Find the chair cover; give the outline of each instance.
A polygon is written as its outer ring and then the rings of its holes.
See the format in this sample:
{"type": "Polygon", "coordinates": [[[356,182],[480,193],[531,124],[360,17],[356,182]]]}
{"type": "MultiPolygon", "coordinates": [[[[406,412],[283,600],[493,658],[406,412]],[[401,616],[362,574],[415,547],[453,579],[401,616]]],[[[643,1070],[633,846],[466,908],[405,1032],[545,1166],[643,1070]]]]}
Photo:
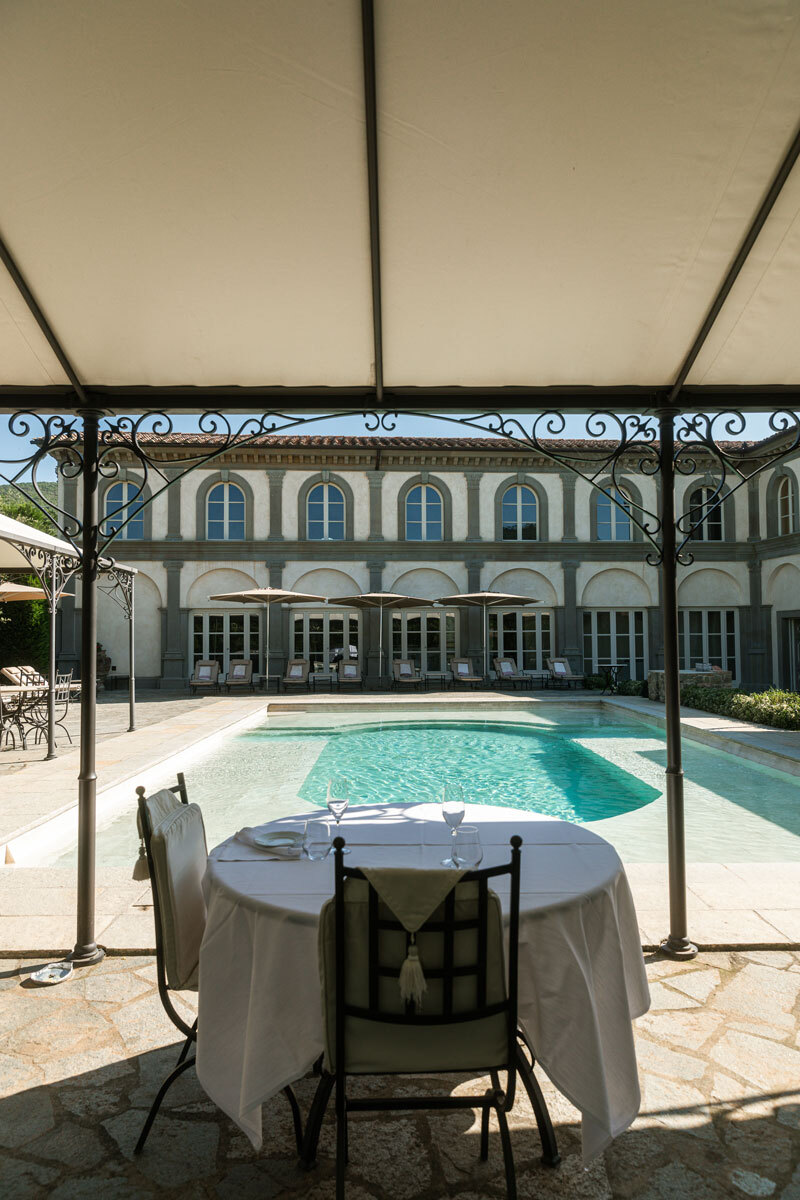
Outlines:
{"type": "Polygon", "coordinates": [[[200,946],[205,928],[207,911],[202,885],[207,863],[207,848],[201,809],[195,804],[181,805],[162,819],[153,831],[150,842],[158,898],[165,972],[168,985],[173,990],[196,989],[200,946]]]}

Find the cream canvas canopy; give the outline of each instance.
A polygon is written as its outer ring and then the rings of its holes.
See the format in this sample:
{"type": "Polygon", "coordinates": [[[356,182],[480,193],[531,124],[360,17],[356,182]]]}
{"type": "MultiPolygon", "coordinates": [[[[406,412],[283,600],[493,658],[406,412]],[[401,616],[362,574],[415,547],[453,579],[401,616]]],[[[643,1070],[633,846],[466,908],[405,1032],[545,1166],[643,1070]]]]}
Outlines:
{"type": "MultiPolygon", "coordinates": [[[[365,97],[360,0],[234,0],[186,5],[162,0],[33,0],[15,7],[0,44],[0,108],[12,116],[0,128],[0,235],[82,386],[110,389],[119,406],[152,402],[148,388],[170,389],[174,408],[190,388],[325,389],[318,403],[335,394],[408,389],[564,388],[566,402],[581,388],[638,389],[628,404],[672,383],[799,124],[800,113],[800,0],[672,0],[668,3],[503,0],[374,0],[375,112],[365,97]]],[[[724,389],[800,384],[800,172],[793,170],[687,378],[687,385],[724,389]]],[[[69,373],[26,305],[6,267],[0,267],[0,385],[74,393],[69,373]]]]}

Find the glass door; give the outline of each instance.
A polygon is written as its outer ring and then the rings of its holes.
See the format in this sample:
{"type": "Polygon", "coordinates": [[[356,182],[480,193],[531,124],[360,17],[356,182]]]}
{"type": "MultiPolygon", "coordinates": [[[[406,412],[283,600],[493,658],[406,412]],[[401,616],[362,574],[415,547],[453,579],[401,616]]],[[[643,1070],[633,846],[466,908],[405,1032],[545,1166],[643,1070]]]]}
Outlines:
{"type": "Polygon", "coordinates": [[[735,609],[722,610],[710,609],[690,610],[682,608],[679,612],[679,656],[681,669],[693,671],[698,663],[706,663],[732,672],[732,682],[738,679],[738,615],[735,609]]]}
{"type": "Polygon", "coordinates": [[[292,613],[292,657],[309,661],[311,671],[329,670],[331,657],[337,651],[343,652],[345,656],[357,657],[359,652],[359,613],[342,610],[306,612],[296,611],[292,613]]]}
{"type": "Polygon", "coordinates": [[[646,629],[646,614],[644,610],[598,610],[584,610],[583,619],[584,651],[584,670],[588,673],[600,673],[603,668],[615,665],[621,668],[620,679],[628,678],[643,679],[647,678],[648,660],[646,629]]]}
{"type": "Polygon", "coordinates": [[[222,672],[227,672],[231,660],[250,660],[256,673],[261,671],[261,611],[244,610],[239,612],[216,613],[212,612],[192,614],[190,655],[192,670],[199,660],[216,660],[222,672]]]}
{"type": "Polygon", "coordinates": [[[522,609],[516,610],[495,610],[489,610],[488,618],[489,640],[489,666],[492,670],[494,658],[514,658],[520,671],[546,669],[546,661],[551,655],[551,613],[542,611],[522,609]]]}
{"type": "Polygon", "coordinates": [[[392,628],[392,659],[410,659],[421,672],[443,672],[448,670],[449,659],[458,655],[457,621],[455,612],[419,610],[394,611],[391,616],[392,628]]]}
{"type": "Polygon", "coordinates": [[[790,684],[792,691],[800,691],[800,619],[791,619],[789,622],[789,631],[790,639],[789,643],[790,651],[790,684]]]}

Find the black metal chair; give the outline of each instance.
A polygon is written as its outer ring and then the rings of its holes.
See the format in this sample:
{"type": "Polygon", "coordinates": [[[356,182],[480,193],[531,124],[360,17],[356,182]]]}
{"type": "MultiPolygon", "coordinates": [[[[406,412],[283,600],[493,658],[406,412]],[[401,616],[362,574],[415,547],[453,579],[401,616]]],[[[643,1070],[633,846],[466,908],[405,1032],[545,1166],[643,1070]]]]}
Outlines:
{"type": "Polygon", "coordinates": [[[517,1021],[520,850],[521,837],[512,837],[509,863],[466,873],[414,936],[428,986],[424,1011],[401,999],[398,981],[412,938],[359,868],[344,866],[342,838],[335,838],[335,894],[321,912],[320,951],[326,1041],[325,1066],[307,1121],[302,1161],[307,1168],[314,1166],[320,1130],[332,1090],[336,1088],[336,1200],[344,1198],[348,1112],[370,1110],[481,1109],[480,1157],[487,1159],[489,1112],[496,1112],[503,1151],[508,1197],[516,1198],[515,1170],[506,1114],[513,1106],[518,1073],[532,1100],[547,1165],[557,1165],[559,1158],[555,1136],[543,1097],[520,1045],[517,1021]],[[445,1095],[427,1097],[357,1098],[347,1095],[348,1075],[440,1073],[490,1074],[492,1085],[482,1097],[445,1095]],[[488,887],[490,879],[510,876],[509,952],[507,978],[503,958],[503,924],[499,898],[488,887]],[[507,1072],[505,1089],[500,1086],[499,1071],[507,1072]]]}
{"type": "MultiPolygon", "coordinates": [[[[163,1082],[148,1113],[134,1151],[136,1155],[141,1153],[166,1093],[179,1076],[195,1063],[195,1055],[187,1056],[197,1037],[197,1020],[190,1026],[175,1008],[169,990],[196,990],[200,946],[206,918],[202,881],[207,861],[207,850],[201,812],[197,805],[189,803],[183,776],[179,775],[177,784],[147,798],[144,787],[137,788],[140,827],[151,881],[155,927],[158,992],[166,1013],[185,1039],[175,1067],[163,1082]]],[[[297,1148],[301,1152],[303,1133],[298,1104],[290,1086],[282,1089],[290,1105],[297,1148]]]]}
{"type": "MultiPolygon", "coordinates": [[[[72,740],[69,731],[66,727],[66,723],[72,698],[72,671],[64,674],[57,674],[54,690],[55,727],[61,729],[66,736],[71,746],[72,740]]],[[[35,701],[28,711],[26,720],[35,731],[34,744],[38,745],[41,740],[47,737],[49,720],[48,695],[37,693],[35,701]]]]}

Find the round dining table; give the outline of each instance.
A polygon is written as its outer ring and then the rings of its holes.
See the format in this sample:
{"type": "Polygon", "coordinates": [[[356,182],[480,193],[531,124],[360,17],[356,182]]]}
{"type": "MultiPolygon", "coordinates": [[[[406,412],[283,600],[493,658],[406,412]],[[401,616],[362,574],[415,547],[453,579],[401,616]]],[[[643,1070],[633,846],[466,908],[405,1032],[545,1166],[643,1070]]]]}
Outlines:
{"type": "MultiPolygon", "coordinates": [[[[650,1005],[635,908],[622,864],[612,845],[591,831],[570,822],[507,807],[467,804],[464,823],[478,826],[485,867],[508,861],[512,834],[522,836],[520,903],[518,1016],[542,1070],[582,1115],[583,1159],[588,1162],[631,1124],[641,1106],[632,1024],[650,1005]]],[[[244,834],[230,838],[211,852],[204,882],[208,922],[200,951],[196,1072],[208,1096],[261,1148],[261,1104],[309,1071],[323,1050],[323,1023],[317,947],[320,908],[334,892],[333,858],[276,860],[244,834]]],[[[348,865],[437,868],[449,851],[450,831],[442,819],[439,804],[372,804],[350,808],[338,828],[351,850],[348,865]]],[[[298,828],[303,821],[328,815],[318,810],[268,823],[263,829],[298,828]]],[[[509,880],[496,888],[505,912],[509,880]]]]}

